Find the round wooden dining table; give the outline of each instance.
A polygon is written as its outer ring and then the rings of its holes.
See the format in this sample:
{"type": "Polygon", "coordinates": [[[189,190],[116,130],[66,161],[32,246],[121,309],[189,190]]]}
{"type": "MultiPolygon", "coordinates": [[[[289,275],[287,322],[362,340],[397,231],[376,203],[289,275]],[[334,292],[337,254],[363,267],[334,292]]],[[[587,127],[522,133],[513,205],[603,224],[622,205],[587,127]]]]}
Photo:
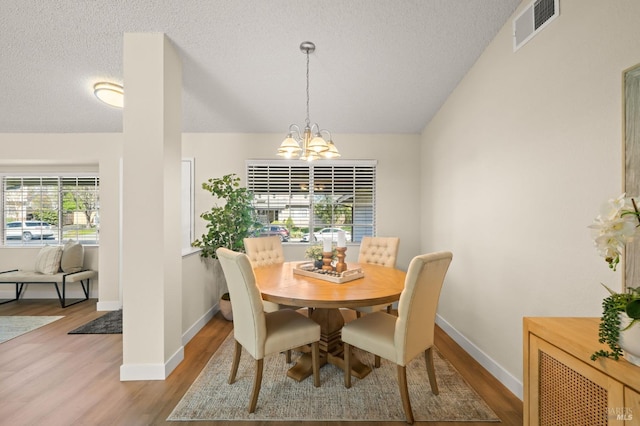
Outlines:
{"type": "MultiPolygon", "coordinates": [[[[341,330],[345,320],[339,309],[388,304],[398,300],[403,289],[406,273],[398,269],[369,264],[348,263],[348,270],[361,268],[363,276],[354,280],[342,283],[337,283],[309,276],[294,273],[294,268],[302,262],[284,262],[286,263],[256,267],[254,271],[263,299],[283,305],[313,308],[311,318],[321,326],[320,352],[321,366],[330,363],[344,370],[343,347],[341,339],[341,330]]],[[[312,374],[310,354],[305,353],[288,372],[288,376],[300,381],[312,374]]],[[[359,361],[356,357],[352,357],[351,368],[353,377],[363,378],[370,372],[370,368],[359,361]]]]}

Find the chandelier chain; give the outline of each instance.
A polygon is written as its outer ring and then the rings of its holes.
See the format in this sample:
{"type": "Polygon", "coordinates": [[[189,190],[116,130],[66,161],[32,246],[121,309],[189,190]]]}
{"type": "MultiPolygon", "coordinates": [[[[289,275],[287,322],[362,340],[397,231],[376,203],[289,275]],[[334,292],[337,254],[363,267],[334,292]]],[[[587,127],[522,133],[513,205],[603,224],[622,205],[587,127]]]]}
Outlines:
{"type": "Polygon", "coordinates": [[[309,98],[310,98],[309,83],[309,52],[307,49],[306,54],[306,125],[309,126],[310,124],[310,106],[309,108],[310,103],[309,98]]]}

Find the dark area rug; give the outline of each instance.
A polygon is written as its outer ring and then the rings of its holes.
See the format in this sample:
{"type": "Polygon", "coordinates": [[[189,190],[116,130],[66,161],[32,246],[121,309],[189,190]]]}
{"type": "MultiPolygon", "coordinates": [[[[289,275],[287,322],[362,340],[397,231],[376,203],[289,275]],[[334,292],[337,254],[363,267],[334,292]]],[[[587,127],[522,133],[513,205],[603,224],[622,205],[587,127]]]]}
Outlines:
{"type": "Polygon", "coordinates": [[[68,334],[122,334],[122,310],[115,311],[112,311],[69,332],[68,334]]]}

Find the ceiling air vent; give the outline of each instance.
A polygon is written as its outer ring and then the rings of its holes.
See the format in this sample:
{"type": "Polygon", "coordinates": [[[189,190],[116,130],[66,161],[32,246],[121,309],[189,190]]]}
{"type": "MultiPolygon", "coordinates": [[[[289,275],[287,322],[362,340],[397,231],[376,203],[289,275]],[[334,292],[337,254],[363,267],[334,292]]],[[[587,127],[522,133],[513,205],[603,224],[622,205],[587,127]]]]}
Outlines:
{"type": "Polygon", "coordinates": [[[514,52],[529,41],[559,15],[559,0],[535,0],[526,7],[513,21],[513,30],[514,52]]]}

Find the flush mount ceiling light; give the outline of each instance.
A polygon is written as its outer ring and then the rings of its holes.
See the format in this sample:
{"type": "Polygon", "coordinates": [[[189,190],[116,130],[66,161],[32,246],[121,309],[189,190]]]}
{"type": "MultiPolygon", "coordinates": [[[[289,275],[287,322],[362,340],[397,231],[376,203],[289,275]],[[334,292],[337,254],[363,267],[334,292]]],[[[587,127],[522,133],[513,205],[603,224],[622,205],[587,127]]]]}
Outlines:
{"type": "Polygon", "coordinates": [[[327,159],[341,157],[331,138],[331,133],[325,129],[320,129],[317,123],[311,124],[309,117],[309,54],[315,51],[315,44],[307,41],[300,44],[300,51],[306,55],[306,117],[304,130],[301,133],[299,125],[293,124],[290,125],[288,135],[282,143],[278,150],[278,155],[287,158],[299,158],[303,160],[312,161],[318,159],[327,159]],[[326,141],[321,134],[325,134],[329,137],[326,141]]]}
{"type": "Polygon", "coordinates": [[[106,82],[97,82],[93,87],[95,96],[101,101],[109,105],[114,107],[123,108],[124,102],[124,92],[122,86],[114,83],[106,82]]]}

